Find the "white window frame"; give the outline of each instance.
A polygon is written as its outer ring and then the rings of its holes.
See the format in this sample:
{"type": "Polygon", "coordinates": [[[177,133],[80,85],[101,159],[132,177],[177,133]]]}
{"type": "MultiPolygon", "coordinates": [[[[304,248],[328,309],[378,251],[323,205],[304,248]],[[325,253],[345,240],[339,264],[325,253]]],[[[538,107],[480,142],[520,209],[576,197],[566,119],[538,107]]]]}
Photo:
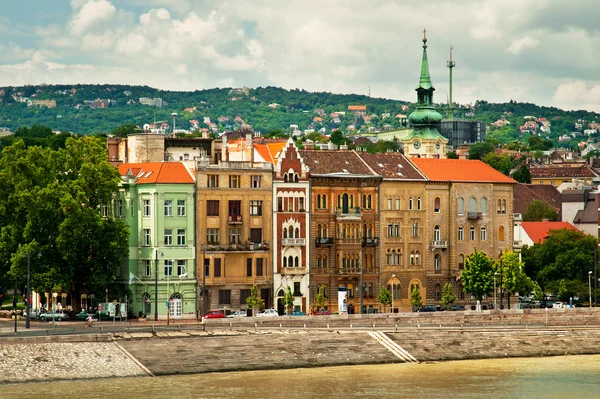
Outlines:
{"type": "Polygon", "coordinates": [[[186,201],[184,200],[178,199],[177,202],[177,216],[186,216],[186,201]]]}

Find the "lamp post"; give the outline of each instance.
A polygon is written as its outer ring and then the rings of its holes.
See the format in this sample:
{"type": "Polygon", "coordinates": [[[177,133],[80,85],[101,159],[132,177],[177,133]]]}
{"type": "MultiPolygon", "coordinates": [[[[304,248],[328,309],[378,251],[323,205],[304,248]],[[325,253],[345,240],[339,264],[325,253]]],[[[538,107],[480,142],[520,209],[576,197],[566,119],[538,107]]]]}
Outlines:
{"type": "Polygon", "coordinates": [[[588,281],[589,299],[589,307],[593,306],[592,305],[591,285],[591,279],[592,271],[589,271],[588,274],[588,281]]]}
{"type": "Polygon", "coordinates": [[[595,249],[594,266],[594,307],[596,306],[597,302],[597,287],[598,283],[597,268],[597,253],[598,247],[597,245],[595,249]]]}
{"type": "Polygon", "coordinates": [[[497,307],[497,296],[496,281],[496,277],[498,274],[498,272],[495,272],[494,275],[494,308],[496,311],[497,307]]]}
{"type": "Polygon", "coordinates": [[[158,321],[158,261],[159,253],[158,249],[155,249],[155,321],[158,321]]]}
{"type": "Polygon", "coordinates": [[[502,251],[500,251],[499,261],[500,269],[500,310],[504,309],[503,308],[503,285],[502,281],[503,277],[502,258],[502,251]]]}
{"type": "Polygon", "coordinates": [[[202,317],[203,319],[206,314],[206,264],[205,249],[203,249],[202,252],[202,260],[203,258],[202,265],[203,270],[202,277],[202,317]]]}
{"type": "Polygon", "coordinates": [[[392,306],[391,313],[394,313],[394,280],[396,276],[394,275],[391,276],[392,282],[392,290],[391,294],[392,302],[392,306]]]}
{"type": "MultiPolygon", "coordinates": [[[[31,294],[30,277],[31,261],[30,252],[27,252],[27,281],[26,314],[26,323],[25,328],[28,329],[30,328],[30,321],[31,299],[31,294]]],[[[41,253],[38,253],[38,257],[41,257],[41,253]]],[[[23,254],[22,257],[25,257],[25,254],[23,254]]]]}

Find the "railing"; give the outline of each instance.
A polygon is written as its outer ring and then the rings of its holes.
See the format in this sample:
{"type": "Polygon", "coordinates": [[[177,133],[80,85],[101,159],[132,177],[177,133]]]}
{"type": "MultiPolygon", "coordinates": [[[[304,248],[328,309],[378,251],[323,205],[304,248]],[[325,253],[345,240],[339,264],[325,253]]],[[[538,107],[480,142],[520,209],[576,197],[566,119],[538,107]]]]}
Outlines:
{"type": "Polygon", "coordinates": [[[246,242],[247,243],[231,244],[210,244],[202,245],[202,250],[209,252],[232,252],[239,251],[243,252],[254,251],[269,251],[269,243],[265,242],[260,243],[246,242]]]}
{"type": "Polygon", "coordinates": [[[359,244],[363,241],[359,238],[349,237],[338,237],[337,239],[337,243],[340,244],[359,244]]]}
{"type": "MultiPolygon", "coordinates": [[[[361,273],[361,268],[359,267],[350,268],[348,267],[346,268],[342,267],[337,269],[337,274],[344,275],[360,275],[361,273]]],[[[366,274],[378,274],[379,272],[377,268],[364,268],[362,271],[363,275],[366,274]]]]}
{"type": "Polygon", "coordinates": [[[335,210],[336,217],[343,219],[354,219],[362,217],[361,207],[336,207],[335,210]]]}
{"type": "Polygon", "coordinates": [[[448,243],[447,240],[433,240],[431,243],[431,248],[440,248],[445,249],[448,247],[448,243]]]}
{"type": "Polygon", "coordinates": [[[230,215],[228,220],[229,222],[229,224],[242,224],[242,216],[240,215],[230,215]]]}
{"type": "Polygon", "coordinates": [[[365,246],[378,246],[379,244],[379,238],[377,237],[366,237],[368,238],[363,238],[362,245],[365,246]]]}
{"type": "Polygon", "coordinates": [[[304,275],[307,273],[307,269],[304,267],[282,267],[281,269],[281,273],[283,276],[290,275],[304,275]]]}
{"type": "Polygon", "coordinates": [[[467,218],[471,220],[476,220],[481,219],[482,215],[482,213],[480,212],[468,212],[467,214],[467,218]]]}
{"type": "Polygon", "coordinates": [[[283,238],[282,241],[282,246],[304,246],[306,243],[306,239],[304,238],[283,238]]]}
{"type": "Polygon", "coordinates": [[[330,246],[334,244],[335,240],[333,237],[317,237],[315,240],[316,247],[317,246],[330,246]]]}

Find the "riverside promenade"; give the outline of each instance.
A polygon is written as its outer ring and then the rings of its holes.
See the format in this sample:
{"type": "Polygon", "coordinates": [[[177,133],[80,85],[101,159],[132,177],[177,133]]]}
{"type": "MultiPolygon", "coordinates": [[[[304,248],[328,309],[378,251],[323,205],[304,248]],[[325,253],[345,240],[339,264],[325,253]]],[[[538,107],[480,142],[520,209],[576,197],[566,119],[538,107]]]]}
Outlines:
{"type": "Polygon", "coordinates": [[[0,340],[0,383],[49,380],[141,376],[250,370],[408,362],[417,364],[421,362],[512,357],[525,357],[600,354],[600,326],[597,309],[571,309],[572,313],[533,312],[534,319],[543,323],[533,323],[531,317],[507,312],[485,315],[468,312],[443,312],[426,315],[383,315],[359,318],[341,316],[261,319],[255,318],[212,320],[205,326],[199,324],[144,331],[134,327],[123,328],[121,332],[48,336],[12,337],[4,335],[0,340]],[[420,323],[399,322],[406,318],[420,323]],[[513,323],[499,323],[509,318],[513,323]],[[546,315],[551,323],[545,326],[546,315]]]}

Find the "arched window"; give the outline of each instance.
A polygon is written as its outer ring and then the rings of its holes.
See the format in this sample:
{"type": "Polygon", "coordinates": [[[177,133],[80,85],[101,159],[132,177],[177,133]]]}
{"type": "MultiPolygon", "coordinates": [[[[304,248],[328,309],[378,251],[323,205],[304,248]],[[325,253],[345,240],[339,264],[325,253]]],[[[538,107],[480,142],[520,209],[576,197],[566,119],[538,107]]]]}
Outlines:
{"type": "Polygon", "coordinates": [[[285,239],[287,238],[287,234],[288,230],[284,228],[283,231],[283,238],[285,239]]]}
{"type": "Polygon", "coordinates": [[[440,241],[440,226],[438,225],[437,224],[434,228],[433,240],[436,241],[440,241]]]}
{"type": "Polygon", "coordinates": [[[283,260],[283,267],[286,268],[287,266],[287,259],[284,255],[283,260]]]}
{"type": "Polygon", "coordinates": [[[293,257],[290,255],[288,258],[288,267],[293,267],[293,257]]]}
{"type": "Polygon", "coordinates": [[[327,208],[327,195],[322,195],[322,208],[325,209],[327,208]]]}
{"type": "Polygon", "coordinates": [[[294,174],[294,182],[295,182],[297,183],[299,179],[298,174],[294,174]]]}
{"type": "Polygon", "coordinates": [[[464,228],[463,226],[459,226],[458,229],[458,241],[464,241],[464,228]]]}
{"type": "Polygon", "coordinates": [[[293,232],[293,228],[291,225],[288,229],[288,236],[289,238],[293,238],[294,237],[293,232]]]}
{"type": "Polygon", "coordinates": [[[475,227],[474,226],[470,226],[469,231],[470,229],[470,239],[471,241],[475,241],[476,237],[475,227]]]}
{"type": "Polygon", "coordinates": [[[486,241],[487,239],[487,233],[486,226],[481,226],[480,231],[480,240],[482,241],[486,241]]]}
{"type": "Polygon", "coordinates": [[[441,211],[441,201],[439,197],[436,197],[434,200],[434,213],[440,213],[441,211]]]}
{"type": "Polygon", "coordinates": [[[462,254],[461,253],[458,257],[458,268],[459,270],[463,270],[464,268],[464,255],[462,254]]]}
{"type": "Polygon", "coordinates": [[[504,198],[502,201],[502,214],[506,214],[506,201],[504,198]]]}
{"type": "Polygon", "coordinates": [[[498,240],[500,241],[504,241],[505,239],[505,233],[504,226],[500,226],[498,232],[498,240]]]}
{"type": "Polygon", "coordinates": [[[317,207],[318,209],[322,208],[321,203],[321,196],[319,193],[317,196],[317,207]]]}
{"type": "Polygon", "coordinates": [[[366,196],[364,193],[362,196],[362,205],[360,205],[364,208],[366,208],[366,196]]]}
{"type": "Polygon", "coordinates": [[[413,208],[413,197],[410,197],[409,200],[409,210],[412,210],[413,208]]]}
{"type": "Polygon", "coordinates": [[[434,259],[434,268],[436,272],[439,272],[441,269],[441,255],[439,254],[435,254],[434,259]]]}
{"type": "Polygon", "coordinates": [[[288,182],[288,174],[286,173],[284,173],[284,182],[288,182]]]}
{"type": "Polygon", "coordinates": [[[464,213],[464,198],[460,197],[458,199],[458,215],[463,215],[464,213]]]}
{"type": "Polygon", "coordinates": [[[410,256],[410,263],[411,265],[415,265],[415,251],[411,251],[410,256]]]}
{"type": "Polygon", "coordinates": [[[372,208],[372,199],[371,195],[368,195],[367,200],[367,208],[370,209],[372,208]]]}
{"type": "Polygon", "coordinates": [[[487,200],[485,197],[481,199],[481,213],[485,215],[486,213],[487,215],[487,200]]]}
{"type": "Polygon", "coordinates": [[[296,256],[294,259],[294,265],[295,267],[299,267],[299,257],[296,256]]]}
{"type": "Polygon", "coordinates": [[[417,251],[415,253],[415,264],[418,265],[420,264],[420,253],[421,252],[417,251]]]}
{"type": "Polygon", "coordinates": [[[421,197],[417,197],[417,209],[420,210],[421,208],[421,197]]]}
{"type": "Polygon", "coordinates": [[[501,214],[501,203],[502,203],[501,199],[498,199],[497,202],[497,214],[501,214]]]}
{"type": "Polygon", "coordinates": [[[441,298],[441,286],[440,284],[436,284],[434,290],[434,299],[436,300],[440,300],[441,298]]]}
{"type": "Polygon", "coordinates": [[[473,197],[471,197],[469,201],[469,212],[472,213],[476,213],[477,211],[476,199],[473,197]]]}
{"type": "Polygon", "coordinates": [[[300,232],[299,228],[296,228],[295,231],[295,238],[300,238],[300,232]]]}

